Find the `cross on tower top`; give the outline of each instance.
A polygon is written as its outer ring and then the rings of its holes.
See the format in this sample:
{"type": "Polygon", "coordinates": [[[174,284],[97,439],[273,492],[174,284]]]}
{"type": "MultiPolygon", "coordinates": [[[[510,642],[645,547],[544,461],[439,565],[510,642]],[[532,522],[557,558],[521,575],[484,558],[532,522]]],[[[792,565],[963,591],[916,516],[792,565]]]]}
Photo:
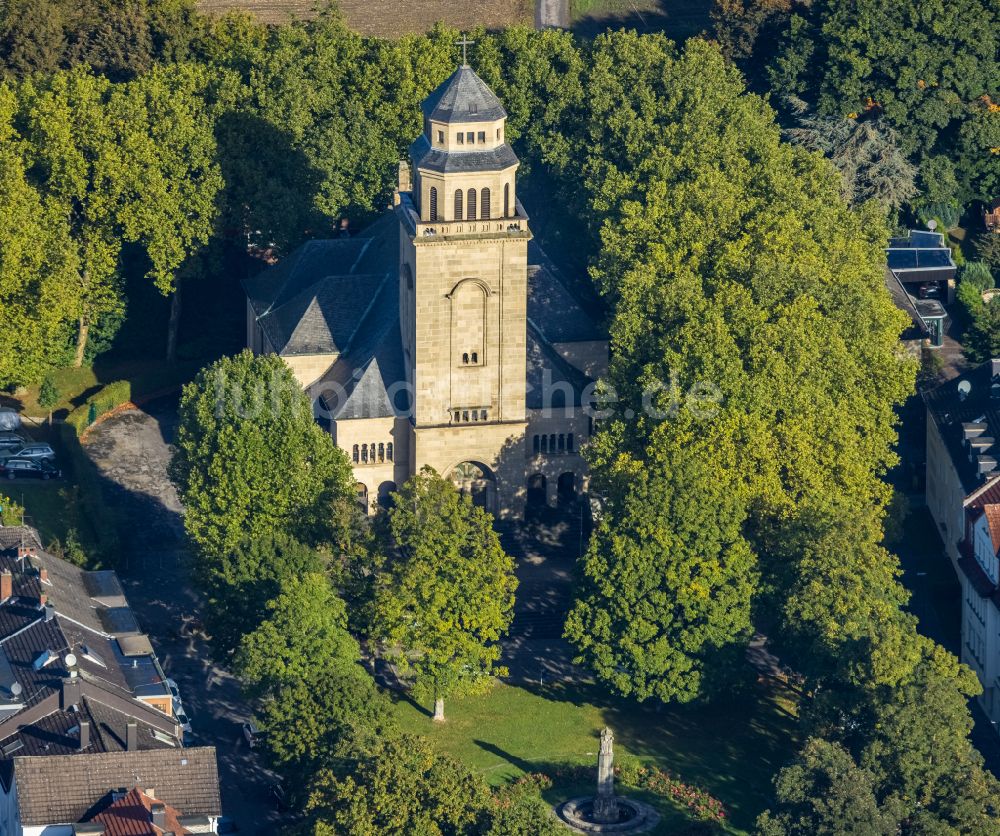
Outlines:
{"type": "Polygon", "coordinates": [[[467,46],[475,43],[475,41],[469,39],[463,33],[463,37],[456,42],[456,44],[461,45],[463,50],[463,57],[462,62],[463,66],[468,66],[467,57],[467,46]]]}

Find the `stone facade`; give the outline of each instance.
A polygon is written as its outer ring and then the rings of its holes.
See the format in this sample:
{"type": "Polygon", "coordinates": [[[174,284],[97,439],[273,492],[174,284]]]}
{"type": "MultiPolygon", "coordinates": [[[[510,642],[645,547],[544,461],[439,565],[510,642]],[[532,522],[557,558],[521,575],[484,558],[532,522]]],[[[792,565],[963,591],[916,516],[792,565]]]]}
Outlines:
{"type": "Polygon", "coordinates": [[[318,417],[328,422],[336,442],[352,460],[359,496],[373,512],[396,487],[426,465],[446,476],[499,517],[520,516],[529,502],[538,505],[569,501],[589,486],[581,447],[590,435],[589,387],[607,368],[608,338],[550,267],[530,265],[534,248],[527,216],[516,195],[517,157],[505,140],[506,113],[494,95],[468,66],[461,67],[424,102],[424,132],[411,146],[409,164],[401,164],[393,210],[355,240],[318,242],[244,285],[249,295],[247,343],[256,351],[275,351],[283,357],[316,401],[318,417]],[[354,304],[354,319],[343,307],[354,304]]]}

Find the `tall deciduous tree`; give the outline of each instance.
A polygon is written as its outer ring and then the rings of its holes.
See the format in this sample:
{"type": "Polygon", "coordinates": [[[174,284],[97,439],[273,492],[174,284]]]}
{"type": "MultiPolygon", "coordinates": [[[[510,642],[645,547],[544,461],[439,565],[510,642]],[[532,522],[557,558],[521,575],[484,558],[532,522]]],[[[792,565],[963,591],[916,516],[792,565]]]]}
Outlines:
{"type": "Polygon", "coordinates": [[[253,539],[283,532],[311,543],[326,536],[329,503],[336,495],[347,496],[354,490],[348,458],[314,420],[310,401],[283,360],[273,355],[256,357],[246,350],[238,356],[224,358],[203,370],[184,390],[181,402],[174,473],[184,498],[186,531],[204,555],[212,558],[234,551],[245,538],[253,539]]]}
{"type": "Polygon", "coordinates": [[[583,580],[566,626],[566,635],[580,651],[579,660],[622,694],[684,703],[700,695],[706,666],[712,666],[712,652],[731,646],[744,646],[750,635],[750,601],[755,588],[754,556],[741,530],[746,511],[732,481],[721,476],[718,467],[706,458],[683,453],[672,460],[656,464],[656,472],[635,471],[622,499],[610,501],[582,564],[583,580]]]}
{"type": "Polygon", "coordinates": [[[14,133],[11,123],[15,109],[14,92],[8,87],[0,87],[0,385],[19,384],[38,381],[49,370],[65,361],[67,341],[80,306],[77,280],[78,262],[65,218],[53,202],[42,197],[28,180],[22,155],[25,149],[14,133]]]}
{"type": "Polygon", "coordinates": [[[505,672],[497,663],[501,653],[497,643],[511,623],[516,585],[513,559],[504,552],[492,526],[493,517],[459,493],[452,484],[426,467],[402,487],[389,514],[389,527],[397,553],[388,560],[381,575],[375,603],[375,634],[401,651],[396,658],[401,668],[415,672],[419,689],[433,696],[436,720],[444,720],[444,697],[485,686],[491,676],[505,672]]]}

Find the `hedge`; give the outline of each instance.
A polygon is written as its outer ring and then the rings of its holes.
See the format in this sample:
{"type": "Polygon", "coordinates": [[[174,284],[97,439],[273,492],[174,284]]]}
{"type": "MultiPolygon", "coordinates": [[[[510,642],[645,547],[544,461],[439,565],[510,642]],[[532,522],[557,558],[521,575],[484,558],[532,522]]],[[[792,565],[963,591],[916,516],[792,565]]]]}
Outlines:
{"type": "Polygon", "coordinates": [[[73,428],[78,437],[100,416],[122,405],[131,401],[131,383],[123,380],[109,383],[68,414],[64,423],[73,428]]]}

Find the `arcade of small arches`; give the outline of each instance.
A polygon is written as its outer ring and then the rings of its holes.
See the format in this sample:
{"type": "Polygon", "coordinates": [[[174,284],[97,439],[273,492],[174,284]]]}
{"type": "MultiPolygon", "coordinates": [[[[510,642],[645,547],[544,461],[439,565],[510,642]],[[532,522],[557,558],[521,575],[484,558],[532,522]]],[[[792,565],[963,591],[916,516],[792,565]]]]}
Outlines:
{"type": "Polygon", "coordinates": [[[532,453],[536,456],[542,454],[572,454],[577,452],[575,448],[575,439],[573,433],[553,433],[549,434],[537,434],[532,437],[532,453]]]}
{"type": "MultiPolygon", "coordinates": [[[[541,508],[550,507],[549,490],[549,479],[543,473],[537,472],[527,477],[526,514],[541,508]]],[[[566,507],[575,501],[578,496],[578,484],[577,475],[571,471],[566,471],[557,476],[555,490],[555,507],[566,507]]]]}
{"type": "Polygon", "coordinates": [[[392,441],[387,443],[355,444],[352,449],[352,462],[355,464],[368,465],[385,463],[386,462],[393,462],[394,451],[392,441]]]}

